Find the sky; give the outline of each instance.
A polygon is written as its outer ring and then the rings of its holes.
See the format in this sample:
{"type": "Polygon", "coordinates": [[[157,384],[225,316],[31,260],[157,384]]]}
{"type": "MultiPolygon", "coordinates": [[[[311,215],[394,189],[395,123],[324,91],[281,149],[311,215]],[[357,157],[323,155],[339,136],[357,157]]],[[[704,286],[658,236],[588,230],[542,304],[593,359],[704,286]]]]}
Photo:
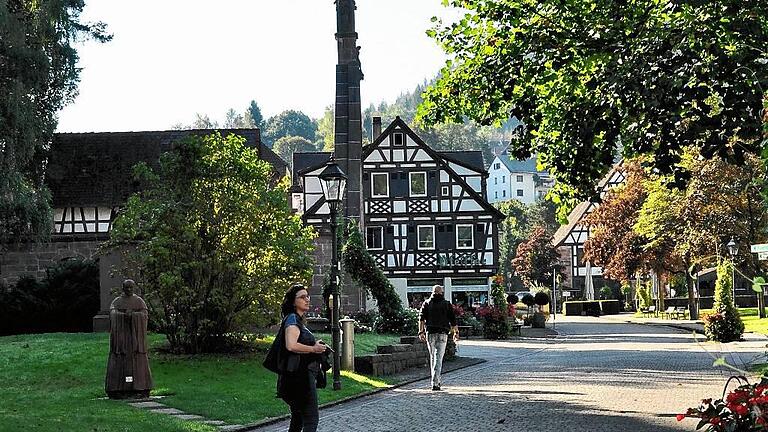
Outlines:
{"type": "MultiPolygon", "coordinates": [[[[334,0],[219,0],[215,2],[198,0],[89,0],[81,17],[85,21],[104,21],[114,39],[104,44],[88,41],[77,44],[81,70],[78,98],[60,112],[58,132],[86,132],[164,130],[176,124],[191,124],[198,112],[222,123],[228,108],[243,113],[251,100],[256,100],[266,118],[288,109],[298,109],[315,118],[322,116],[325,107],[333,103],[335,87],[336,43],[334,36],[336,29],[334,0]]],[[[440,0],[357,0],[357,27],[364,80],[361,87],[363,106],[384,100],[391,102],[400,94],[435,76],[448,58],[424,32],[433,26],[430,18],[438,16],[450,21],[460,14],[457,10],[443,7],[440,0]]]]}

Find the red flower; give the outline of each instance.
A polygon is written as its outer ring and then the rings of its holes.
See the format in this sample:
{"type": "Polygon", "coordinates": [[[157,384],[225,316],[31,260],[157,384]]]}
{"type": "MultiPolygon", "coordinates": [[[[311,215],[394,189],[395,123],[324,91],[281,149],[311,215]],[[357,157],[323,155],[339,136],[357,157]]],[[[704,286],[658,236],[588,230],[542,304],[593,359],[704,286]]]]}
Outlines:
{"type": "Polygon", "coordinates": [[[745,416],[749,411],[749,410],[746,406],[742,405],[736,405],[733,410],[734,412],[740,416],[745,416]]]}
{"type": "Polygon", "coordinates": [[[678,414],[676,417],[677,421],[682,421],[686,416],[686,414],[678,414]]]}

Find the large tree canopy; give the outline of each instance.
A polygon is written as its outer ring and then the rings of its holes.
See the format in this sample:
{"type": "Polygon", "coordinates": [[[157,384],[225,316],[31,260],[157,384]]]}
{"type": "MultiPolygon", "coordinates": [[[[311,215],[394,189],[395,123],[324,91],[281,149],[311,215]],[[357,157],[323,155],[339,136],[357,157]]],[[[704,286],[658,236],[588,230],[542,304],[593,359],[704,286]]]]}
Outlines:
{"type": "Polygon", "coordinates": [[[672,174],[679,185],[689,178],[684,168],[678,165],[684,145],[697,144],[705,157],[719,156],[743,164],[744,154],[759,151],[762,89],[768,88],[768,53],[768,2],[735,0],[641,0],[630,2],[595,0],[443,0],[447,4],[468,10],[464,18],[451,25],[438,24],[430,33],[451,57],[437,82],[426,91],[419,115],[427,124],[449,121],[462,121],[465,115],[482,124],[498,124],[516,115],[527,125],[510,146],[519,159],[536,153],[545,166],[555,171],[562,197],[583,198],[594,194],[594,184],[607,172],[618,155],[653,154],[652,165],[661,172],[672,174]]]}
{"type": "Polygon", "coordinates": [[[311,141],[315,139],[317,127],[314,121],[301,111],[289,110],[280,113],[270,118],[267,122],[262,137],[265,142],[271,146],[279,139],[286,136],[299,136],[311,141]]]}
{"type": "Polygon", "coordinates": [[[36,237],[46,237],[50,230],[50,196],[43,184],[44,157],[57,125],[57,112],[76,97],[80,70],[77,66],[78,54],[71,44],[80,39],[92,38],[102,42],[110,39],[103,23],[83,23],[78,18],[84,6],[84,0],[43,0],[39,1],[5,0],[0,3],[0,192],[0,244],[36,237]]]}

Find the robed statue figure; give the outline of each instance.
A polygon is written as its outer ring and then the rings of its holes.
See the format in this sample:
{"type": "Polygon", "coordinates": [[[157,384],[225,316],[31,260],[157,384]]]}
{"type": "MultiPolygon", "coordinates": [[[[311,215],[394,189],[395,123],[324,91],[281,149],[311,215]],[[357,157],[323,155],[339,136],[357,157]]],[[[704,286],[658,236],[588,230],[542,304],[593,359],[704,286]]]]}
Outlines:
{"type": "Polygon", "coordinates": [[[153,386],[153,382],[149,365],[146,332],[147,334],[148,312],[144,299],[134,294],[136,283],[129,279],[122,282],[123,294],[112,301],[110,308],[110,347],[105,384],[105,389],[108,396],[113,399],[136,398],[147,398],[153,386]]]}

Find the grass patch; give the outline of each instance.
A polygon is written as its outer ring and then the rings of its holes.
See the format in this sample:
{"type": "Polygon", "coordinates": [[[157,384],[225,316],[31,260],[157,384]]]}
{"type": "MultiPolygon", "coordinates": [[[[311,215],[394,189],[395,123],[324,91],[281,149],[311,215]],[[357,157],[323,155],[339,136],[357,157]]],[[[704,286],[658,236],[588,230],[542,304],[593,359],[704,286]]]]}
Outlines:
{"type": "MultiPolygon", "coordinates": [[[[355,336],[355,351],[356,355],[375,354],[377,346],[384,345],[390,345],[399,343],[400,336],[395,335],[371,333],[357,333],[355,336]]],[[[329,333],[314,333],[315,337],[322,340],[330,345],[332,340],[332,335],[329,333]]]]}
{"type": "MultiPolygon", "coordinates": [[[[104,380],[109,343],[107,334],[59,334],[0,336],[0,401],[0,416],[5,430],[59,431],[63,430],[118,431],[140,430],[209,432],[217,429],[199,423],[178,420],[130,407],[124,403],[104,399],[104,380]]],[[[164,395],[162,403],[189,413],[240,424],[289,413],[285,404],[275,397],[276,375],[262,368],[263,352],[228,355],[179,356],[154,352],[150,359],[155,385],[152,395],[164,395]]],[[[318,392],[321,404],[393,384],[390,380],[372,378],[348,372],[342,372],[342,390],[334,391],[329,388],[318,392]]],[[[386,335],[364,334],[356,337],[357,353],[374,351],[376,345],[391,343],[398,338],[386,335]]],[[[165,340],[162,335],[150,335],[150,342],[154,349],[162,346],[165,340]]]]}

